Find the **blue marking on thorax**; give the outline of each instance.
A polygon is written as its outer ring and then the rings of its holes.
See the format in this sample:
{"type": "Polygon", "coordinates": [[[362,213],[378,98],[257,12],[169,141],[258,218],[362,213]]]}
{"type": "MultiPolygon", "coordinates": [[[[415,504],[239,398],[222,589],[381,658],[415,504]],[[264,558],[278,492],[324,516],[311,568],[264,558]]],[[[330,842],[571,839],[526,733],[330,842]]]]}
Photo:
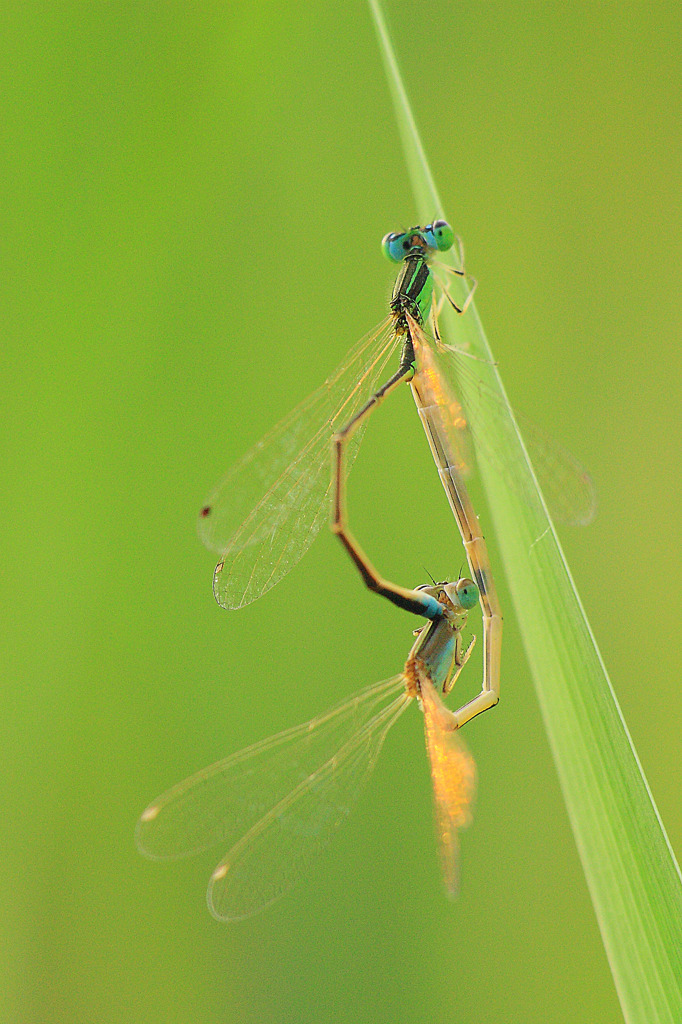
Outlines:
{"type": "MultiPolygon", "coordinates": [[[[425,659],[425,665],[434,685],[438,689],[442,688],[449,674],[453,661],[455,645],[455,635],[451,630],[445,642],[433,645],[435,649],[430,651],[425,659]]],[[[422,651],[422,656],[427,652],[422,651]]]]}

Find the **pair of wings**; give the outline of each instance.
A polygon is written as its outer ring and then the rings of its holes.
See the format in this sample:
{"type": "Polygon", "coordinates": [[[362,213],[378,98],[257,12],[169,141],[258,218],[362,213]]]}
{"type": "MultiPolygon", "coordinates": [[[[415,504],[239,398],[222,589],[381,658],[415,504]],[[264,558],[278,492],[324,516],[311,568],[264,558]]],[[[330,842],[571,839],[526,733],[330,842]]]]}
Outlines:
{"type": "MultiPolygon", "coordinates": [[[[239,460],[211,495],[200,514],[198,528],[203,544],[221,556],[214,575],[214,593],[219,604],[230,609],[242,607],[266,593],[301,559],[324,522],[328,521],[331,490],[329,461],[331,436],[345,425],[397,367],[396,353],[401,341],[395,334],[392,318],[387,318],[378,329],[361,340],[324,384],[300,404],[239,460]]],[[[473,370],[471,358],[420,333],[421,343],[430,346],[431,362],[447,380],[443,393],[451,396],[466,393],[468,408],[446,409],[463,471],[473,463],[468,442],[471,433],[476,449],[483,449],[512,487],[518,487],[525,474],[513,473],[490,441],[508,429],[508,416],[496,392],[482,384],[473,370]]],[[[594,488],[588,472],[574,457],[524,421],[522,431],[549,508],[563,521],[581,525],[592,520],[596,506],[594,488]]],[[[349,471],[365,430],[363,423],[350,440],[346,462],[349,471]]]]}
{"type": "MultiPolygon", "coordinates": [[[[303,874],[351,811],[371,774],[387,734],[412,700],[405,690],[403,675],[373,685],[319,717],[259,742],[203,770],[166,792],[147,808],[137,824],[136,841],[141,852],[152,859],[176,859],[221,844],[230,848],[211,875],[207,896],[210,912],[220,920],[235,921],[251,916],[278,900],[303,874]]],[[[457,892],[457,831],[468,823],[475,786],[475,766],[456,732],[450,731],[442,705],[429,680],[423,680],[421,689],[426,741],[432,775],[439,846],[446,889],[451,896],[457,892]]]]}

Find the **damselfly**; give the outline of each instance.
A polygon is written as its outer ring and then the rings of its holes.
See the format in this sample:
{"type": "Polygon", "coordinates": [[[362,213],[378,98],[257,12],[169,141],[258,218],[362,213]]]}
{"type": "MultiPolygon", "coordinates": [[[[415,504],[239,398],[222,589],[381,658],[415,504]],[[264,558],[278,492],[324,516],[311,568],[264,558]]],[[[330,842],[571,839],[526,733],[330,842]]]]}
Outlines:
{"type": "Polygon", "coordinates": [[[479,598],[477,585],[468,578],[406,590],[380,579],[346,528],[343,479],[343,443],[337,443],[335,529],[368,585],[397,605],[427,619],[412,647],[402,673],[365,689],[321,716],[255,744],[203,770],[159,797],[142,814],[135,834],[139,850],[152,859],[175,859],[222,844],[229,849],[211,875],[207,895],[210,912],[219,920],[238,921],[266,908],[281,896],[303,875],[315,854],[322,850],[354,805],[375,764],[389,729],[416,698],[422,710],[434,793],[439,848],[446,889],[451,896],[457,892],[458,831],[468,823],[475,786],[475,764],[460,739],[458,726],[472,717],[471,702],[453,714],[440,697],[448,694],[472,651],[473,639],[465,646],[461,639],[469,611],[479,598]]]}
{"type": "MultiPolygon", "coordinates": [[[[392,296],[390,314],[377,329],[360,341],[323,385],[297,407],[241,458],[211,495],[199,516],[199,534],[206,546],[221,555],[214,576],[214,593],[221,606],[238,609],[263,595],[299,561],[328,517],[331,491],[328,464],[329,442],[333,434],[361,414],[347,451],[348,470],[356,456],[368,412],[402,382],[411,380],[416,404],[423,408],[424,400],[442,404],[438,416],[449,436],[448,449],[457,456],[461,478],[468,455],[460,454],[468,417],[458,402],[457,383],[472,379],[472,357],[440,342],[436,318],[445,300],[460,314],[467,310],[475,284],[465,274],[461,244],[458,270],[442,264],[442,270],[470,283],[455,302],[439,273],[440,296],[434,305],[434,256],[451,250],[456,238],[448,223],[442,221],[385,236],[381,247],[390,260],[401,265],[392,296]],[[382,386],[377,386],[398,346],[401,350],[399,368],[382,386]]],[[[588,522],[594,511],[594,493],[589,476],[577,460],[541,436],[534,443],[534,463],[549,502],[567,521],[588,522]]],[[[476,386],[467,390],[486,404],[480,419],[505,418],[497,396],[476,386]]],[[[489,452],[494,430],[486,429],[475,432],[475,445],[489,452]]],[[[422,414],[432,450],[435,438],[422,414]]],[[[442,476],[443,466],[434,450],[442,476]]]]}

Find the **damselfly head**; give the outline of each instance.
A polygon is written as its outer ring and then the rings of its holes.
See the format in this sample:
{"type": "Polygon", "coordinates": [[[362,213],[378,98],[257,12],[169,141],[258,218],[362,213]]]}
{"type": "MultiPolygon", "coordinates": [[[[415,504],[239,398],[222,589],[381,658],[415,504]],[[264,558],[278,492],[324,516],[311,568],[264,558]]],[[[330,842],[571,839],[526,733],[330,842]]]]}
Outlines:
{"type": "Polygon", "coordinates": [[[435,251],[446,251],[452,247],[455,238],[453,230],[445,220],[436,220],[425,227],[416,226],[402,232],[393,232],[385,235],[382,241],[382,250],[384,254],[391,262],[400,263],[411,255],[419,254],[426,256],[435,251]]]}
{"type": "Polygon", "coordinates": [[[467,611],[474,607],[479,598],[479,590],[476,584],[469,578],[461,578],[452,583],[446,582],[417,586],[416,590],[426,593],[442,603],[449,602],[456,612],[467,611]]]}

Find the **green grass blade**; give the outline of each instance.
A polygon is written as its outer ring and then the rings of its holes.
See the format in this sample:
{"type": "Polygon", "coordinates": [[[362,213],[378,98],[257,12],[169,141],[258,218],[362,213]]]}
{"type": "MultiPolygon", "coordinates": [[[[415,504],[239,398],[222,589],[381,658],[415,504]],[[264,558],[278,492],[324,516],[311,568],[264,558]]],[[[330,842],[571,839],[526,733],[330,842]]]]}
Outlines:
{"type": "MultiPolygon", "coordinates": [[[[495,468],[481,451],[479,464],[503,561],[574,834],[625,1018],[629,1024],[678,1024],[682,1021],[682,879],[541,494],[474,306],[462,317],[443,315],[449,342],[475,353],[481,360],[471,360],[471,372],[486,386],[476,394],[473,381],[459,381],[460,396],[471,418],[480,417],[476,430],[487,424],[481,393],[495,392],[509,410],[506,421],[497,414],[492,422],[500,433],[495,468]],[[522,482],[519,489],[507,488],[508,473],[522,482]]],[[[368,0],[378,35],[421,223],[446,215],[435,187],[392,48],[379,0],[368,0]]]]}

